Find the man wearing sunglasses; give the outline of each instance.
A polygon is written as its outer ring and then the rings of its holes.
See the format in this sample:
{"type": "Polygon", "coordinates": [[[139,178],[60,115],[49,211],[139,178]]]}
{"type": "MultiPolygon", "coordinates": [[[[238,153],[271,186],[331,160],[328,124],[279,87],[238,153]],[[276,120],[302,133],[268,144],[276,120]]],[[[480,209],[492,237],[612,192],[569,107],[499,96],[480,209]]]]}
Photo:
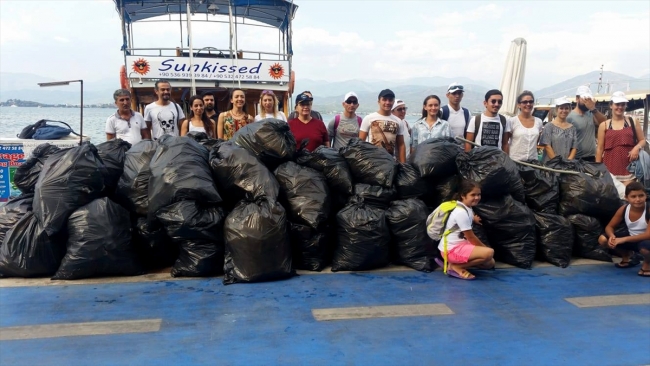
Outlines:
{"type": "MultiPolygon", "coordinates": [[[[298,110],[299,106],[297,104],[294,111],[290,113],[289,117],[288,115],[288,120],[298,118],[298,110]]],[[[311,117],[318,120],[323,121],[323,119],[320,113],[312,109],[311,113],[311,117]]],[[[313,96],[311,92],[309,91],[304,91],[300,94],[304,94],[306,95],[313,100],[313,96]]]]}
{"type": "Polygon", "coordinates": [[[378,102],[379,110],[366,116],[363,120],[360,128],[359,137],[363,142],[368,138],[369,142],[378,147],[386,149],[392,155],[396,156],[399,162],[405,163],[406,159],[406,155],[404,141],[402,124],[400,120],[392,114],[392,110],[395,100],[395,94],[389,89],[385,89],[380,92],[378,96],[378,102]]]}
{"type": "Polygon", "coordinates": [[[409,125],[405,118],[408,109],[404,101],[400,99],[396,99],[393,107],[392,108],[392,114],[396,116],[401,121],[404,139],[404,143],[406,152],[406,158],[408,159],[411,151],[412,145],[411,134],[411,130],[409,125]]]}
{"type": "MultiPolygon", "coordinates": [[[[472,117],[468,125],[466,139],[474,142],[480,146],[495,146],[507,153],[509,152],[509,140],[511,129],[510,125],[504,116],[498,113],[503,103],[503,94],[498,90],[494,89],[488,91],[485,96],[484,105],[486,109],[482,114],[472,117]]],[[[472,145],[467,143],[465,145],[465,151],[471,151],[472,145]]]]}
{"type": "Polygon", "coordinates": [[[359,128],[363,119],[355,113],[359,106],[358,98],[357,94],[353,92],[349,92],[344,97],[342,104],[343,110],[343,114],[337,114],[328,124],[328,131],[331,141],[331,146],[338,149],[347,145],[350,139],[358,137],[359,133],[359,128]]]}
{"type": "Polygon", "coordinates": [[[452,132],[453,137],[459,136],[463,137],[464,136],[470,121],[471,115],[468,109],[460,106],[462,100],[464,95],[464,87],[456,82],[449,85],[446,95],[450,104],[442,107],[442,115],[441,119],[448,121],[452,132]]]}

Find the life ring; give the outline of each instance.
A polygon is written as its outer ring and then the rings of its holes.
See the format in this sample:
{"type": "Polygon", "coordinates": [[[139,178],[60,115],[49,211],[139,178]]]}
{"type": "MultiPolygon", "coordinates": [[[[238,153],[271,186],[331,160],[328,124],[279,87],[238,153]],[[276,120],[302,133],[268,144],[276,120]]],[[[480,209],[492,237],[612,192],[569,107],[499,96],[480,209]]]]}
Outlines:
{"type": "Polygon", "coordinates": [[[290,73],[290,79],[288,89],[289,94],[292,95],[294,91],[295,81],[295,71],[292,70],[290,73]]]}
{"type": "Polygon", "coordinates": [[[129,89],[129,85],[127,76],[126,69],[124,65],[122,65],[120,69],[120,87],[123,89],[129,89]]]}

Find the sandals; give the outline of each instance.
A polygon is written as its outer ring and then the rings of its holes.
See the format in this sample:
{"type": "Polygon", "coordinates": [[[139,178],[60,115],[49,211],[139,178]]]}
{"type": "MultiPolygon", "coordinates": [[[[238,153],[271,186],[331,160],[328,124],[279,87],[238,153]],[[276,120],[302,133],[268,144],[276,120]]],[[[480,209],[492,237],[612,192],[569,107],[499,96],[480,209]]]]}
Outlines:
{"type": "Polygon", "coordinates": [[[640,264],[640,260],[634,257],[633,257],[626,261],[622,261],[619,263],[615,264],[615,267],[621,269],[631,268],[636,266],[640,264]]]}
{"type": "MultiPolygon", "coordinates": [[[[448,267],[447,271],[447,275],[451,277],[453,277],[464,280],[474,280],[476,277],[471,273],[465,270],[463,273],[459,273],[449,267],[448,267]]],[[[444,268],[444,261],[437,257],[434,259],[436,263],[440,268],[444,268]]]]}
{"type": "Polygon", "coordinates": [[[638,276],[645,277],[650,277],[650,270],[648,270],[640,269],[638,273],[637,272],[638,276]]]}

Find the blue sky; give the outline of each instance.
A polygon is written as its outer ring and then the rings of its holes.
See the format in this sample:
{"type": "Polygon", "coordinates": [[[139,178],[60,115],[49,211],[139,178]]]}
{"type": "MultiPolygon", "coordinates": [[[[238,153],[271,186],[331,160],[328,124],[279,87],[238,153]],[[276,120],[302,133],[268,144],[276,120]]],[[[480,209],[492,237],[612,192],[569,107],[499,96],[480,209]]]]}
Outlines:
{"type": "MultiPolygon", "coordinates": [[[[529,42],[525,88],[537,89],[598,69],[602,63],[606,69],[636,77],[650,73],[650,1],[380,1],[295,0],[299,7],[294,23],[294,65],[298,78],[338,80],[355,79],[397,79],[421,76],[463,76],[499,85],[510,41],[521,36],[529,42]]],[[[58,79],[79,78],[91,80],[117,77],[122,60],[120,22],[113,1],[64,1],[0,0],[0,71],[33,73],[58,79]]],[[[135,43],[137,47],[157,46],[174,47],[179,43],[178,23],[136,24],[135,43]]],[[[277,50],[277,33],[256,27],[240,28],[239,47],[252,50],[277,50]]],[[[227,46],[227,28],[209,29],[198,23],[195,27],[195,46],[227,46]]]]}

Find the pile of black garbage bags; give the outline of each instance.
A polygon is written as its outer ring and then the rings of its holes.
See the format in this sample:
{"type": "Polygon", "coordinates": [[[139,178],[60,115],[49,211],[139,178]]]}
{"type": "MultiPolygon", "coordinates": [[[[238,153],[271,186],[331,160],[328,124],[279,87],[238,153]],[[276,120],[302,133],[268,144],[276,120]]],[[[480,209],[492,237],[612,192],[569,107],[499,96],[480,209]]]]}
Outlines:
{"type": "Polygon", "coordinates": [[[479,238],[495,249],[497,259],[527,269],[536,257],[566,268],[572,255],[607,261],[612,258],[597,246],[597,236],[621,202],[608,172],[599,164],[553,159],[547,165],[576,174],[558,174],[516,164],[499,149],[481,147],[465,153],[457,143],[448,139],[431,139],[419,145],[406,164],[399,164],[384,150],[355,138],[340,151],[322,146],[312,152],[297,148],[287,123],[270,118],[241,128],[230,141],[214,140],[199,132],[183,137],[168,136],[131,145],[119,139],[61,150],[48,144],[40,145],[17,171],[13,183],[24,193],[0,208],[0,277],[51,277],[55,279],[79,279],[97,276],[138,275],[150,270],[171,267],[171,276],[224,276],[224,284],[277,280],[293,276],[296,269],[318,271],[331,264],[332,271],[355,271],[375,269],[395,262],[424,272],[434,271],[438,245],[426,235],[425,218],[442,202],[453,198],[461,178],[472,179],[482,184],[483,199],[476,209],[484,224],[474,228],[479,238]]]}

